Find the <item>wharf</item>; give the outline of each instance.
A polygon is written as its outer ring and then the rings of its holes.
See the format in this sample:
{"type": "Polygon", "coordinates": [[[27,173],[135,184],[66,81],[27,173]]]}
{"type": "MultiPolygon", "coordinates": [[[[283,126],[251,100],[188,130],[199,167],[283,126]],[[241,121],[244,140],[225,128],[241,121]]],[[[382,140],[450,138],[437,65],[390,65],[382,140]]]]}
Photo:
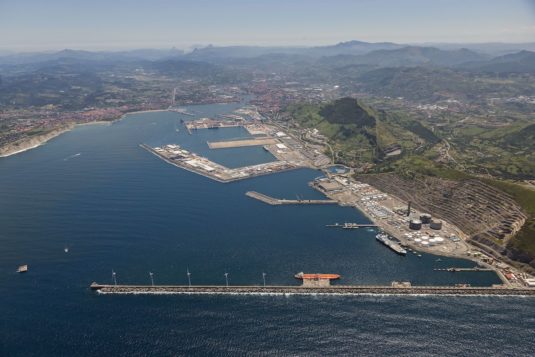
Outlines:
{"type": "Polygon", "coordinates": [[[345,223],[343,224],[337,223],[333,224],[329,224],[325,226],[327,227],[334,228],[342,228],[346,229],[359,228],[374,228],[379,226],[375,224],[367,224],[349,223],[345,223]]]}
{"type": "Polygon", "coordinates": [[[188,121],[185,125],[189,130],[210,129],[214,129],[234,127],[244,126],[244,121],[226,120],[220,120],[208,118],[202,118],[197,120],[188,121]]]}
{"type": "Polygon", "coordinates": [[[200,175],[211,179],[221,183],[228,183],[236,181],[265,175],[292,170],[299,167],[287,162],[281,161],[276,161],[233,169],[228,168],[202,157],[190,153],[188,157],[176,158],[167,156],[153,148],[144,144],[140,144],[141,147],[168,163],[175,166],[200,175]]]}
{"type": "Polygon", "coordinates": [[[257,146],[270,145],[274,145],[279,142],[273,138],[269,137],[259,137],[258,138],[235,140],[222,141],[212,142],[207,142],[208,147],[211,149],[229,148],[240,147],[257,146]]]}
{"type": "Polygon", "coordinates": [[[479,267],[469,268],[449,267],[451,268],[436,268],[432,270],[437,271],[457,272],[494,272],[494,270],[489,268],[483,268],[479,267]]]}
{"type": "Polygon", "coordinates": [[[107,294],[178,294],[201,295],[211,294],[232,295],[346,295],[430,295],[457,296],[525,296],[535,297],[535,288],[507,287],[468,287],[446,286],[395,286],[349,285],[345,286],[341,285],[324,287],[308,286],[218,286],[214,285],[198,286],[170,285],[105,285],[92,283],[89,289],[107,294]]]}
{"type": "Polygon", "coordinates": [[[308,204],[336,204],[339,202],[332,200],[319,200],[301,199],[297,200],[279,199],[271,197],[255,191],[246,191],[246,196],[250,197],[271,205],[285,205],[308,204]]]}

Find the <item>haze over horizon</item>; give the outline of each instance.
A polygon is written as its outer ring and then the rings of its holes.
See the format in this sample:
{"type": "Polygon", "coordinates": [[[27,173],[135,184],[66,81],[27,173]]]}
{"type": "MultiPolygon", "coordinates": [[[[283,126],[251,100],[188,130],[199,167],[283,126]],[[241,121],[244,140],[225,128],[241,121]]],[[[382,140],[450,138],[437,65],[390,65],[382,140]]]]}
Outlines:
{"type": "Polygon", "coordinates": [[[189,1],[147,0],[132,2],[121,0],[110,3],[103,0],[88,2],[77,0],[23,1],[3,0],[0,5],[0,50],[28,51],[58,50],[67,48],[89,50],[120,50],[140,48],[190,48],[194,46],[215,45],[307,46],[331,44],[355,39],[372,42],[423,43],[469,43],[498,42],[511,43],[532,42],[535,38],[535,2],[531,0],[516,0],[499,2],[448,0],[433,1],[413,0],[401,2],[390,0],[332,1],[310,0],[255,2],[236,0],[222,2],[213,0],[189,1]]]}

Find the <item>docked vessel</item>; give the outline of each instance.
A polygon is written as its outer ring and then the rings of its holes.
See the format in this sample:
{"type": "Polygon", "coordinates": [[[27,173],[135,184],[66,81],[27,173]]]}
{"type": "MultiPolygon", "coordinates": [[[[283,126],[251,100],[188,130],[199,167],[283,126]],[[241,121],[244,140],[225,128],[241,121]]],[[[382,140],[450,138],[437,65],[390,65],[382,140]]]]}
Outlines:
{"type": "Polygon", "coordinates": [[[406,255],[407,251],[400,244],[395,241],[391,239],[389,235],[385,233],[380,233],[376,235],[376,239],[395,252],[401,255],[406,255]]]}
{"type": "Polygon", "coordinates": [[[356,223],[344,223],[343,227],[341,228],[346,229],[355,229],[359,228],[359,225],[356,223]]]}
{"type": "Polygon", "coordinates": [[[295,274],[294,278],[304,280],[304,279],[317,280],[322,280],[320,279],[329,280],[336,280],[341,278],[342,277],[338,274],[308,274],[302,272],[295,274]]]}

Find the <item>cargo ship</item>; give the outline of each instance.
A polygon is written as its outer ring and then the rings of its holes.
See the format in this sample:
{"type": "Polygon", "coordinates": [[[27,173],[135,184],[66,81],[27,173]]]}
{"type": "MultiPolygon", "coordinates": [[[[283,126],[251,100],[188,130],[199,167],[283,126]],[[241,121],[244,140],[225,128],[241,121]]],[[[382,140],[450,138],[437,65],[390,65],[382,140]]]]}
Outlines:
{"type": "Polygon", "coordinates": [[[304,280],[304,279],[317,280],[322,280],[320,279],[329,280],[336,280],[341,278],[342,277],[338,274],[308,274],[302,272],[295,274],[294,278],[304,280]]]}
{"type": "Polygon", "coordinates": [[[407,251],[398,243],[396,241],[392,240],[388,234],[384,233],[380,233],[376,235],[376,239],[380,242],[382,243],[398,254],[402,255],[406,255],[407,251]]]}

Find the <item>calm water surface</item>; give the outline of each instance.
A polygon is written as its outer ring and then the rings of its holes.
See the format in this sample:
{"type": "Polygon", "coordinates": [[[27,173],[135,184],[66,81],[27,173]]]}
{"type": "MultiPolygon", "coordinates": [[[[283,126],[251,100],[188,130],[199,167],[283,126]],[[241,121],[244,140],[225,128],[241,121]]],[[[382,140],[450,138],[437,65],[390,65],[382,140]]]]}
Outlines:
{"type": "MultiPolygon", "coordinates": [[[[312,170],[298,170],[224,185],[172,166],[139,147],[141,143],[156,145],[175,143],[230,167],[273,161],[273,157],[260,147],[209,150],[205,142],[249,136],[243,128],[200,130],[190,136],[179,121],[190,119],[177,113],[157,112],[132,115],[110,126],[100,125],[82,126],[38,148],[0,161],[0,355],[42,356],[77,355],[335,355],[531,355],[534,349],[535,299],[484,297],[456,298],[446,297],[182,296],[98,296],[87,289],[91,281],[110,282],[112,269],[117,272],[118,283],[150,283],[148,272],[153,272],[156,284],[186,284],[186,268],[191,271],[193,284],[224,284],[224,273],[228,271],[231,284],[261,284],[263,271],[269,284],[298,284],[292,277],[297,271],[341,273],[344,284],[388,284],[393,280],[409,280],[416,284],[456,284],[488,285],[499,282],[493,273],[457,273],[432,272],[434,267],[473,266],[469,261],[446,258],[439,262],[431,255],[400,257],[375,241],[373,231],[327,229],[326,224],[348,221],[364,223],[368,220],[355,209],[336,206],[272,207],[244,196],[245,191],[254,190],[281,198],[323,198],[306,184],[322,173],[312,170]],[[22,276],[14,272],[18,264],[30,264],[30,272],[22,276]]],[[[191,107],[199,117],[232,111],[236,105],[212,105],[191,107]]]]}

